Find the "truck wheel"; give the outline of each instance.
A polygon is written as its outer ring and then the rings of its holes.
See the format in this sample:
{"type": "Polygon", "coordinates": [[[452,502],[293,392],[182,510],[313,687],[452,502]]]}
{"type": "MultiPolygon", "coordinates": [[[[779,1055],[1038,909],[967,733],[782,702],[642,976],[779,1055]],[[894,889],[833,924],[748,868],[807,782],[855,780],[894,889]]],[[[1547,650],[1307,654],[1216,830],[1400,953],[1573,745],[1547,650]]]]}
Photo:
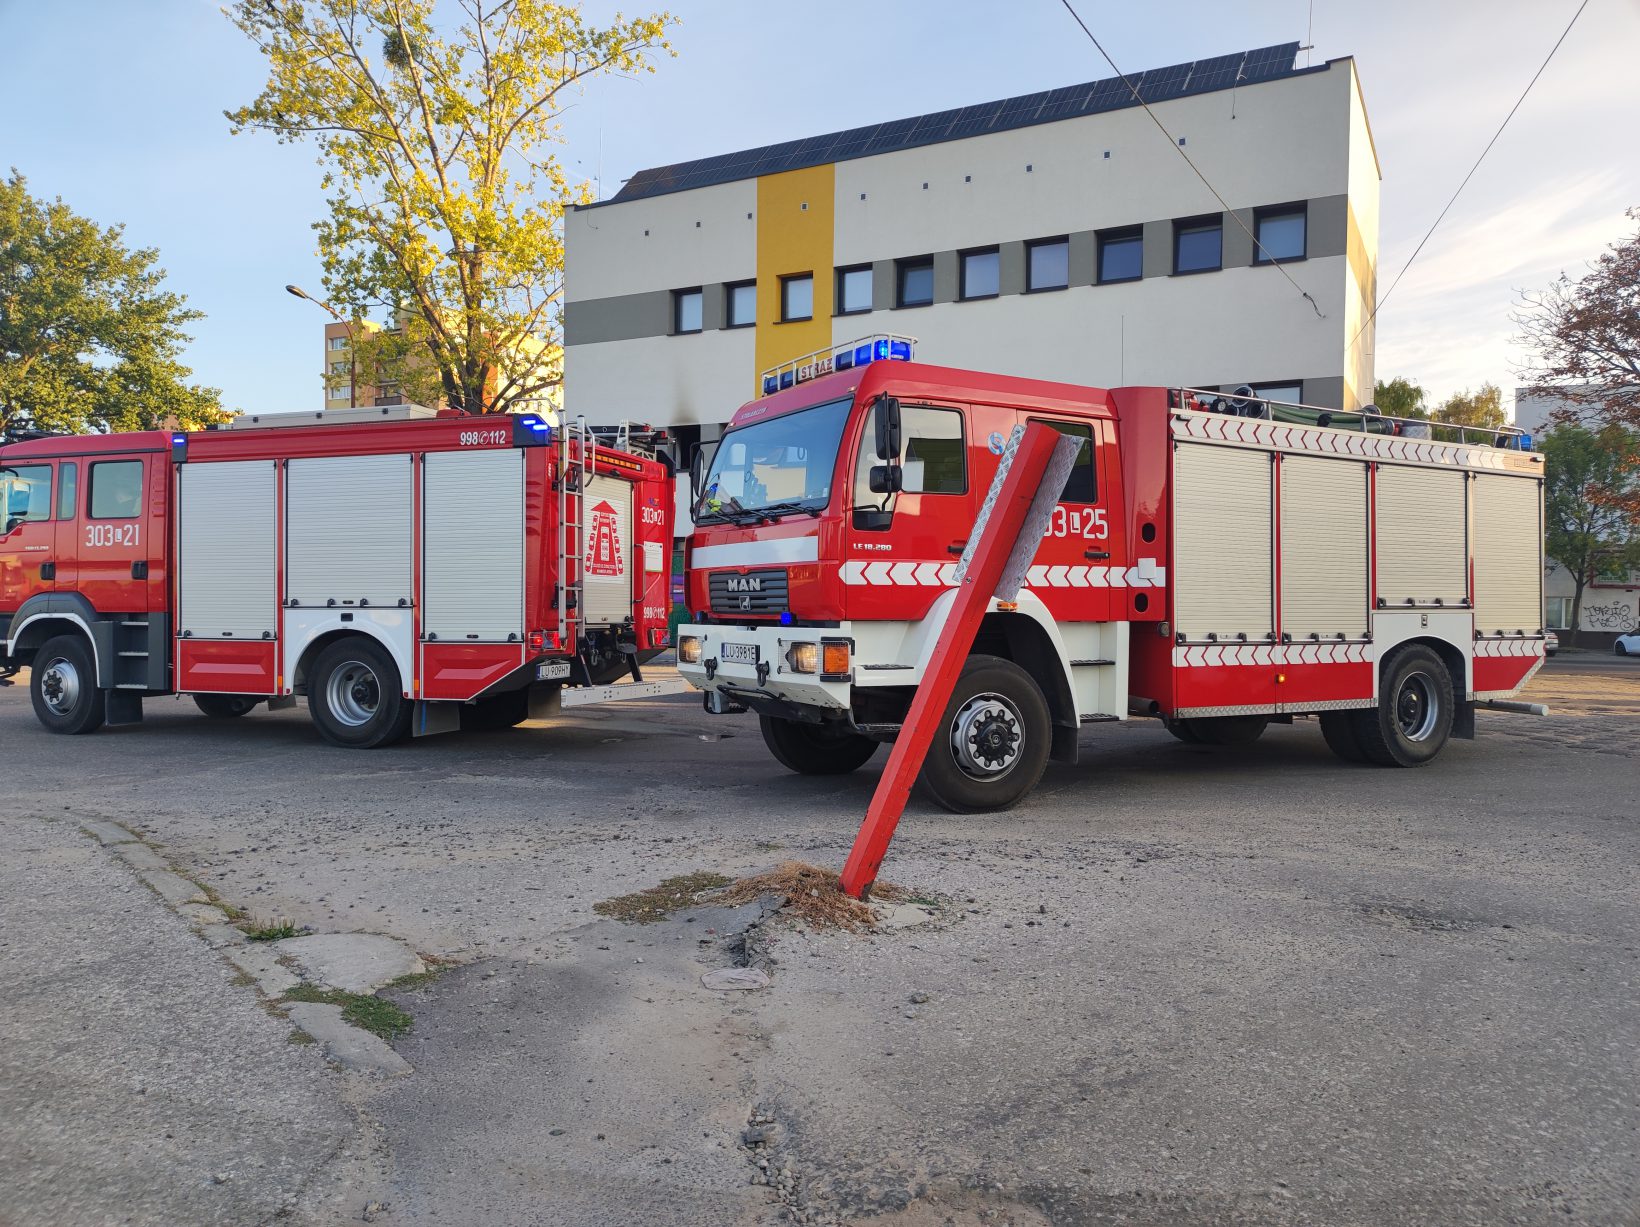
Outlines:
{"type": "Polygon", "coordinates": [[[1194,717],[1174,723],[1184,724],[1191,738],[1200,744],[1222,746],[1241,746],[1251,744],[1259,738],[1268,726],[1269,718],[1263,714],[1224,717],[1194,717]]]}
{"type": "Polygon", "coordinates": [[[65,635],[51,639],[36,653],[32,663],[30,685],[31,699],[36,716],[48,731],[66,735],[78,735],[94,731],[104,723],[105,710],[103,696],[97,688],[94,662],[84,639],[77,635],[65,635]]]}
{"type": "Polygon", "coordinates": [[[1320,713],[1319,720],[1322,733],[1328,747],[1340,760],[1352,763],[1364,763],[1368,760],[1357,735],[1355,726],[1356,710],[1343,710],[1320,713]]]}
{"type": "Polygon", "coordinates": [[[213,719],[230,719],[244,716],[254,709],[262,699],[257,696],[220,694],[200,694],[192,696],[196,707],[205,715],[213,719]]]}
{"type": "Polygon", "coordinates": [[[488,697],[470,705],[463,705],[460,712],[462,731],[495,731],[513,728],[529,718],[529,692],[527,688],[488,697]]]}
{"type": "Polygon", "coordinates": [[[333,643],[320,652],[308,684],[309,710],[317,730],[326,741],[349,748],[379,748],[395,743],[408,734],[414,705],[403,697],[399,671],[387,650],[370,638],[356,636],[333,643]]]}
{"type": "Polygon", "coordinates": [[[1412,645],[1392,654],[1381,670],[1380,702],[1376,708],[1353,711],[1355,732],[1367,761],[1386,766],[1411,767],[1423,765],[1435,757],[1447,742],[1455,713],[1451,677],[1441,659],[1427,647],[1412,645]]]}
{"type": "Polygon", "coordinates": [[[777,761],[793,772],[806,775],[840,775],[850,773],[866,763],[875,753],[880,743],[848,730],[846,725],[817,725],[783,718],[759,715],[759,722],[765,743],[777,761]]]}
{"type": "Polygon", "coordinates": [[[1019,802],[1038,782],[1049,759],[1051,724],[1047,701],[1029,673],[1011,661],[979,654],[968,659],[938,728],[918,781],[920,793],[943,808],[959,813],[1006,810],[1019,802]]]}

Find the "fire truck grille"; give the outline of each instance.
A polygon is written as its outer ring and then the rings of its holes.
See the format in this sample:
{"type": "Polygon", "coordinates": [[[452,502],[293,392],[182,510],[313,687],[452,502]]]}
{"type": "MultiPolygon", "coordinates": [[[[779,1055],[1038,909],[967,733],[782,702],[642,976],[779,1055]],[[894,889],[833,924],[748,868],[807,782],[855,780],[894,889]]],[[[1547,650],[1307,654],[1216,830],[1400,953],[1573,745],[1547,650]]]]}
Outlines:
{"type": "Polygon", "coordinates": [[[709,575],[709,592],[711,609],[713,613],[774,615],[788,609],[788,581],[785,571],[774,570],[741,574],[737,572],[719,572],[709,575]]]}

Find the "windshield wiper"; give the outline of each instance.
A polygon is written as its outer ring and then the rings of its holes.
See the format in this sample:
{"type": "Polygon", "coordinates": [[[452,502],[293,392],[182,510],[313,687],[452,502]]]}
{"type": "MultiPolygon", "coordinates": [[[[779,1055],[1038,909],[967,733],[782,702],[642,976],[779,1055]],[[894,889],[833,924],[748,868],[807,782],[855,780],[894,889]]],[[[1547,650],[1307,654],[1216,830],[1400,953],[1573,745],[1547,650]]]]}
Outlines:
{"type": "Polygon", "coordinates": [[[713,519],[730,521],[741,525],[755,523],[761,515],[760,511],[745,508],[736,497],[732,496],[722,502],[719,508],[707,511],[696,519],[697,524],[713,519]]]}
{"type": "Polygon", "coordinates": [[[821,508],[801,500],[791,500],[771,504],[754,509],[752,513],[772,520],[782,515],[797,512],[805,512],[817,519],[821,513],[821,508]]]}

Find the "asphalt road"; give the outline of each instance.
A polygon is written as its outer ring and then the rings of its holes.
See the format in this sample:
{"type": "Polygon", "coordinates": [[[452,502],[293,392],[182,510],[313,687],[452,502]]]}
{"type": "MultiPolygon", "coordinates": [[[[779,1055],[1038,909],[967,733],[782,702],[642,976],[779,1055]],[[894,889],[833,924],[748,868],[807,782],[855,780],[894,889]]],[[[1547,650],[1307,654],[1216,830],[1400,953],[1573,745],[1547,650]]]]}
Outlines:
{"type": "MultiPolygon", "coordinates": [[[[901,1227],[943,1223],[1623,1224],[1640,1222],[1640,756],[1640,673],[1629,662],[1565,657],[1546,668],[1528,695],[1557,709],[1549,719],[1483,713],[1480,734],[1417,772],[1348,767],[1330,758],[1313,723],[1275,729],[1244,751],[1182,746],[1151,722],[1101,726],[1085,735],[1079,767],[1053,766],[1027,806],[1010,814],[963,818],[913,806],[883,875],[946,902],[936,924],[870,937],[765,925],[773,987],[730,998],[700,988],[699,972],[734,960],[726,938],[745,922],[712,914],[635,928],[595,916],[593,903],[695,869],[740,874],[789,857],[840,866],[882,762],[841,780],[798,779],[774,766],[749,718],[707,718],[687,696],[580,712],[574,721],[359,754],[323,747],[298,711],[216,725],[173,701],[151,702],[147,724],[70,741],[41,733],[19,688],[0,691],[0,737],[10,770],[0,817],[110,817],[143,830],[185,869],[263,919],[392,933],[461,967],[403,1000],[418,1021],[398,1045],[417,1073],[367,1093],[362,1116],[383,1157],[371,1190],[389,1224],[762,1224],[782,1213],[739,1140],[754,1108],[776,1119],[774,1156],[813,1220],[873,1216],[901,1227]]],[[[336,1216],[357,1217],[367,1194],[332,1181],[336,1216]]]]}

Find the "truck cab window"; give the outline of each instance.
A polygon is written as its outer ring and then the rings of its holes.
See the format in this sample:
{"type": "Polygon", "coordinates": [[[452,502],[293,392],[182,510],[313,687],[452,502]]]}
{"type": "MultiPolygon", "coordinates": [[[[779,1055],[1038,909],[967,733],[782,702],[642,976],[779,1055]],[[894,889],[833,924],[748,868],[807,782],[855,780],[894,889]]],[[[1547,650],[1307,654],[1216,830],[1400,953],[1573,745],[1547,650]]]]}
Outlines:
{"type": "Polygon", "coordinates": [[[1080,503],[1091,504],[1097,502],[1097,485],[1091,424],[1042,419],[1032,419],[1063,434],[1083,438],[1085,442],[1078,454],[1060,501],[1068,503],[1080,503]]]}
{"type": "Polygon", "coordinates": [[[21,465],[0,469],[0,515],[4,515],[0,530],[7,534],[25,522],[50,520],[52,507],[51,494],[52,468],[48,465],[21,465]]]}
{"type": "Polygon", "coordinates": [[[77,464],[73,462],[62,462],[59,466],[59,482],[56,518],[60,520],[73,520],[76,515],[77,481],[77,464]]]}
{"type": "Polygon", "coordinates": [[[137,517],[140,513],[142,493],[142,461],[138,460],[95,463],[90,466],[90,487],[89,516],[93,519],[128,519],[137,517]]]}
{"type": "MultiPolygon", "coordinates": [[[[962,415],[958,410],[906,404],[902,409],[902,452],[900,457],[906,493],[939,494],[961,494],[967,491],[966,454],[962,415]]],[[[884,497],[870,493],[870,469],[880,462],[875,453],[876,417],[878,411],[875,407],[865,417],[855,477],[855,505],[860,506],[878,506],[884,497]]]]}

